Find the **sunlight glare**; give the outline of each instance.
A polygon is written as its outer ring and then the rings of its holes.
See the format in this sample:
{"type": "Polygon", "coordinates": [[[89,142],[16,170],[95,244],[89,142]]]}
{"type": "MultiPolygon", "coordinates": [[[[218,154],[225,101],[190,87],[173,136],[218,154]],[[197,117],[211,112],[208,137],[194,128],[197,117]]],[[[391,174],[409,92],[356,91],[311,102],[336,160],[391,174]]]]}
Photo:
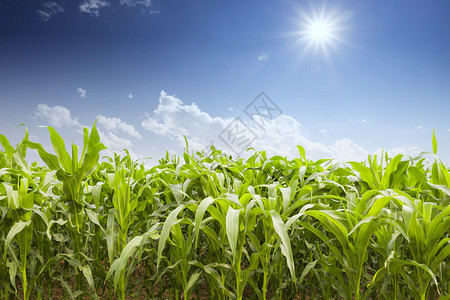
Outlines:
{"type": "Polygon", "coordinates": [[[330,50],[337,47],[337,45],[343,42],[342,36],[344,28],[344,23],[348,17],[348,15],[342,13],[335,9],[327,9],[324,5],[320,11],[312,10],[312,13],[307,13],[303,10],[301,10],[299,15],[300,29],[297,33],[299,37],[299,41],[303,48],[303,55],[312,50],[316,54],[322,54],[326,60],[330,60],[330,50]]]}
{"type": "Polygon", "coordinates": [[[311,24],[311,25],[307,30],[309,31],[309,35],[312,40],[321,41],[326,41],[330,39],[331,35],[331,29],[328,23],[317,21],[311,24]]]}

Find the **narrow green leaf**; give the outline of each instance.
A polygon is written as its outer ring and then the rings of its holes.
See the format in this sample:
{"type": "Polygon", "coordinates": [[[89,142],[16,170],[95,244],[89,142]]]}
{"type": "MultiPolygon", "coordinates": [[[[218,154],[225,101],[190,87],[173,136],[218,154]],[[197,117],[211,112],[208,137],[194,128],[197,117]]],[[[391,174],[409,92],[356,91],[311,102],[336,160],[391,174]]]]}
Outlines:
{"type": "Polygon", "coordinates": [[[93,292],[94,290],[95,292],[95,286],[94,281],[91,270],[90,266],[87,264],[86,264],[81,267],[81,271],[82,270],[84,276],[86,279],[89,285],[93,292]]]}
{"type": "Polygon", "coordinates": [[[124,271],[129,258],[133,255],[134,255],[136,251],[142,242],[143,236],[136,236],[129,242],[127,244],[117,260],[114,261],[106,276],[106,280],[110,278],[113,273],[114,273],[114,279],[113,281],[114,287],[117,287],[117,284],[120,278],[120,275],[122,271],[124,271]]]}
{"type": "Polygon", "coordinates": [[[390,186],[392,189],[390,178],[392,173],[397,170],[397,168],[402,159],[403,155],[401,154],[399,154],[393,158],[390,162],[388,166],[386,167],[385,171],[381,180],[381,189],[383,189],[384,190],[389,188],[390,186]]]}
{"type": "Polygon", "coordinates": [[[437,152],[437,142],[435,134],[435,130],[433,128],[432,142],[433,152],[436,156],[437,152]]]}
{"type": "Polygon", "coordinates": [[[57,156],[56,156],[45,151],[41,144],[32,142],[28,140],[23,140],[22,143],[28,147],[28,148],[37,150],[40,157],[49,168],[53,170],[56,170],[60,168],[60,164],[59,164],[57,156]]]}
{"type": "Polygon", "coordinates": [[[98,219],[98,214],[91,210],[86,208],[85,211],[86,212],[88,216],[91,221],[92,222],[97,225],[101,227],[100,223],[98,219]]]}
{"type": "Polygon", "coordinates": [[[239,215],[241,210],[236,210],[234,209],[230,206],[227,212],[226,219],[226,229],[228,240],[230,244],[231,249],[234,259],[236,256],[236,249],[239,232],[239,215]]]}
{"type": "Polygon", "coordinates": [[[305,277],[315,266],[317,264],[317,260],[310,262],[307,264],[302,272],[301,277],[300,275],[299,283],[302,284],[305,277]]]}
{"type": "Polygon", "coordinates": [[[63,168],[66,172],[71,173],[73,172],[71,158],[65,147],[65,145],[64,141],[54,128],[49,126],[48,128],[50,135],[51,142],[56,153],[58,157],[59,161],[63,168]]]}
{"type": "Polygon", "coordinates": [[[210,205],[215,201],[212,197],[208,197],[204,199],[203,199],[199,205],[196,211],[195,217],[194,234],[194,250],[197,249],[199,232],[201,222],[206,211],[209,205],[210,205]]]}
{"type": "Polygon", "coordinates": [[[274,228],[281,240],[281,246],[282,253],[286,258],[288,267],[290,271],[291,276],[295,283],[296,277],[295,272],[295,268],[292,251],[289,236],[287,232],[287,229],[281,218],[277,212],[273,210],[270,211],[271,214],[274,228]]]}
{"type": "Polygon", "coordinates": [[[5,241],[5,250],[4,255],[6,255],[6,252],[13,238],[31,223],[31,220],[26,222],[21,221],[17,222],[13,225],[8,233],[8,234],[5,241]]]}
{"type": "Polygon", "coordinates": [[[13,154],[15,151],[14,147],[11,146],[7,138],[2,134],[0,134],[0,142],[6,153],[11,159],[13,155],[13,154]]]}
{"type": "Polygon", "coordinates": [[[112,208],[109,210],[107,222],[106,243],[107,242],[108,255],[110,263],[113,262],[116,254],[115,252],[117,248],[116,241],[117,243],[117,225],[115,219],[115,210],[116,209],[112,208]]]}
{"type": "Polygon", "coordinates": [[[68,220],[59,219],[58,220],[54,221],[56,220],[50,220],[49,225],[48,223],[47,231],[46,231],[48,239],[51,240],[52,238],[51,233],[50,235],[51,231],[51,226],[52,228],[53,224],[57,224],[61,226],[65,224],[67,221],[68,220]]]}
{"type": "Polygon", "coordinates": [[[283,212],[286,212],[290,204],[291,198],[291,187],[286,187],[288,188],[280,188],[280,191],[282,195],[283,208],[283,212]]]}
{"type": "Polygon", "coordinates": [[[186,286],[186,291],[190,291],[191,289],[202,273],[202,271],[201,270],[197,270],[191,275],[188,282],[186,286]]]}
{"type": "Polygon", "coordinates": [[[180,205],[169,214],[165,221],[162,229],[158,246],[157,259],[157,270],[159,267],[159,265],[162,257],[162,253],[170,233],[170,230],[175,220],[180,212],[184,209],[185,205],[180,205]]]}

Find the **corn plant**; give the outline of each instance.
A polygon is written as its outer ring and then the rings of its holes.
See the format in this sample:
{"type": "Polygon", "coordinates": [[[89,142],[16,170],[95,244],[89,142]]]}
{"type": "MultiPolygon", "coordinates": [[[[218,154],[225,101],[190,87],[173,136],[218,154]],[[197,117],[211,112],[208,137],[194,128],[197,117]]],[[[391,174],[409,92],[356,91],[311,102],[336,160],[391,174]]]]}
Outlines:
{"type": "MultiPolygon", "coordinates": [[[[88,129],[84,127],[84,143],[82,153],[80,159],[78,157],[78,147],[72,143],[72,157],[66,150],[64,141],[61,137],[52,127],[48,127],[52,144],[56,155],[47,152],[40,144],[32,142],[25,138],[21,143],[26,147],[37,150],[39,155],[51,170],[55,170],[57,178],[63,183],[62,189],[67,210],[64,215],[67,219],[66,226],[77,260],[82,261],[83,245],[82,233],[86,216],[84,210],[83,195],[83,183],[86,179],[96,168],[99,157],[99,152],[105,148],[100,139],[94,123],[90,135],[88,129]]],[[[90,283],[90,268],[88,264],[84,264],[77,272],[76,281],[76,287],[81,290],[82,288],[82,279],[83,275],[88,277],[90,283]]]]}
{"type": "Polygon", "coordinates": [[[48,127],[53,153],[46,150],[41,144],[31,141],[25,127],[25,136],[14,148],[5,136],[0,134],[0,298],[47,299],[59,298],[110,299],[144,298],[149,299],[376,299],[446,299],[450,294],[450,174],[448,168],[437,156],[437,142],[433,132],[431,153],[422,153],[416,157],[380,155],[368,157],[366,162],[338,162],[328,159],[308,160],[303,147],[298,146],[298,157],[291,159],[279,156],[268,157],[265,151],[253,151],[247,159],[231,157],[212,146],[210,153],[190,153],[188,143],[182,156],[166,154],[155,167],[147,168],[141,162],[132,160],[129,154],[100,158],[100,151],[104,149],[94,124],[92,128],[83,130],[83,148],[72,145],[70,154],[62,137],[53,128],[48,127]],[[26,160],[28,150],[36,150],[45,165],[26,160]]]}

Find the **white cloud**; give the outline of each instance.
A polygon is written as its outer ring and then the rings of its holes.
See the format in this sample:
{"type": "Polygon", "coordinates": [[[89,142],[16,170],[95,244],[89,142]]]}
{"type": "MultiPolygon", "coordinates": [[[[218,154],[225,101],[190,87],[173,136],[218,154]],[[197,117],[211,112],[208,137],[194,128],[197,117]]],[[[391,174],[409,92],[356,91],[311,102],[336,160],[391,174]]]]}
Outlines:
{"type": "Polygon", "coordinates": [[[415,128],[419,130],[423,128],[423,126],[421,125],[419,125],[415,128]]]}
{"type": "MultiPolygon", "coordinates": [[[[405,155],[406,156],[415,157],[424,151],[422,148],[414,146],[409,146],[411,147],[395,147],[387,150],[389,157],[393,157],[399,154],[405,155]]],[[[379,155],[380,157],[383,152],[383,149],[377,149],[373,154],[379,155]]],[[[385,149],[384,153],[386,153],[385,149]]]]}
{"type": "Polygon", "coordinates": [[[81,12],[91,14],[89,15],[99,16],[99,10],[110,5],[107,1],[99,0],[85,0],[79,7],[79,8],[81,12]]]}
{"type": "Polygon", "coordinates": [[[42,9],[37,10],[40,19],[45,22],[52,18],[54,16],[60,13],[64,12],[64,8],[60,5],[55,2],[45,2],[41,4],[42,8],[42,9]]]}
{"type": "Polygon", "coordinates": [[[325,129],[320,129],[319,131],[322,133],[326,134],[327,132],[327,130],[325,129]]]}
{"type": "Polygon", "coordinates": [[[334,154],[334,156],[344,161],[356,160],[357,161],[362,161],[366,159],[369,153],[363,148],[352,141],[348,139],[344,138],[344,139],[337,140],[334,144],[329,147],[334,154]]]}
{"type": "Polygon", "coordinates": [[[265,150],[269,156],[278,155],[286,156],[290,158],[298,157],[297,145],[303,146],[309,158],[316,159],[327,157],[334,157],[333,152],[323,144],[309,140],[305,135],[306,131],[299,122],[290,116],[281,115],[276,118],[266,122],[263,130],[255,127],[255,129],[259,137],[255,142],[256,150],[265,150]]]}
{"type": "Polygon", "coordinates": [[[103,117],[103,116],[98,119],[98,124],[99,124],[106,130],[110,132],[120,132],[140,140],[142,139],[142,136],[136,130],[134,126],[127,123],[118,118],[111,118],[103,117]]]}
{"type": "Polygon", "coordinates": [[[152,0],[120,0],[120,4],[122,5],[129,6],[138,6],[151,7],[152,5],[152,0]]]}
{"type": "Polygon", "coordinates": [[[77,92],[79,96],[79,97],[83,98],[87,97],[86,96],[87,91],[86,90],[81,88],[77,88],[77,92]]]}
{"type": "MultiPolygon", "coordinates": [[[[124,155],[123,149],[127,149],[133,159],[143,159],[144,156],[135,153],[132,142],[125,136],[131,136],[141,141],[142,137],[136,130],[135,127],[117,118],[110,118],[100,117],[97,122],[97,128],[101,141],[108,149],[102,152],[102,155],[111,155],[114,151],[124,155]]],[[[38,120],[40,120],[42,125],[48,126],[52,126],[58,129],[61,134],[65,132],[77,130],[81,135],[83,125],[79,123],[78,119],[72,116],[70,111],[68,108],[61,106],[49,106],[46,104],[39,104],[36,109],[35,114],[38,120]],[[65,131],[60,129],[66,129],[65,131]]],[[[33,138],[33,140],[38,140],[37,138],[33,138]]]]}
{"type": "Polygon", "coordinates": [[[128,149],[132,147],[132,143],[129,139],[122,138],[111,132],[104,132],[100,129],[101,130],[98,130],[100,137],[101,142],[112,151],[119,151],[123,149],[128,149]]]}
{"type": "Polygon", "coordinates": [[[158,108],[154,111],[153,117],[147,114],[145,119],[142,123],[142,127],[147,130],[178,140],[182,146],[184,143],[184,135],[186,135],[192,144],[198,144],[198,147],[201,148],[212,140],[218,140],[218,135],[233,119],[213,118],[207,113],[200,110],[194,102],[190,105],[186,105],[179,99],[169,95],[162,91],[160,95],[158,108]]]}
{"type": "Polygon", "coordinates": [[[133,99],[133,95],[130,93],[128,96],[129,99],[133,99]]]}
{"type": "Polygon", "coordinates": [[[38,104],[36,114],[40,119],[44,119],[46,121],[52,126],[57,128],[77,126],[81,126],[77,119],[73,119],[70,112],[67,108],[60,106],[55,106],[51,107],[46,104],[38,104]]]}
{"type": "MultiPolygon", "coordinates": [[[[119,151],[123,149],[130,149],[132,146],[132,142],[125,138],[119,136],[115,133],[123,133],[138,139],[142,139],[142,136],[135,130],[134,126],[130,125],[123,121],[117,118],[109,118],[101,117],[97,122],[101,127],[97,126],[101,141],[105,146],[109,147],[111,151],[119,151]]],[[[58,128],[83,127],[76,118],[72,118],[70,110],[61,106],[56,106],[50,107],[46,104],[38,104],[36,114],[41,119],[42,119],[49,123],[45,124],[58,128]]]]}
{"type": "Polygon", "coordinates": [[[159,14],[159,11],[154,9],[153,6],[153,0],[120,0],[120,4],[123,6],[137,8],[139,7],[141,12],[143,13],[154,14],[159,14]]]}
{"type": "Polygon", "coordinates": [[[265,61],[269,59],[269,55],[265,52],[261,52],[259,56],[258,55],[258,60],[261,61],[265,61]]]}
{"type": "Polygon", "coordinates": [[[213,117],[203,111],[194,103],[186,105],[181,100],[162,91],[160,95],[158,107],[152,114],[146,114],[146,118],[142,123],[143,128],[155,133],[166,136],[178,142],[179,146],[185,146],[184,135],[188,138],[190,149],[195,150],[202,150],[211,143],[234,155],[233,150],[241,155],[246,154],[237,150],[245,149],[247,144],[257,150],[265,150],[268,155],[281,155],[289,157],[298,157],[297,145],[302,145],[305,149],[309,158],[316,159],[327,157],[345,160],[364,160],[367,154],[366,150],[347,139],[338,140],[332,145],[328,147],[323,144],[312,141],[306,137],[306,129],[296,120],[289,116],[281,115],[272,120],[266,120],[263,130],[254,123],[243,123],[233,118],[227,118],[213,117]],[[236,130],[244,133],[246,138],[236,139],[236,130]]]}

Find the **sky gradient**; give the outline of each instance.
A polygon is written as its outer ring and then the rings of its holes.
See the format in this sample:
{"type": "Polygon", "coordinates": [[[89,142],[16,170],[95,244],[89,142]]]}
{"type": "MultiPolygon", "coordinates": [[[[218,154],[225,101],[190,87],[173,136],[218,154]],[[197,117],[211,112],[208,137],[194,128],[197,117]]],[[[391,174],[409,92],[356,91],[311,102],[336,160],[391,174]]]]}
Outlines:
{"type": "Polygon", "coordinates": [[[192,150],[202,150],[211,142],[234,155],[244,155],[243,145],[266,151],[271,155],[298,156],[295,145],[302,144],[310,158],[334,157],[346,160],[360,160],[385,148],[392,154],[430,151],[433,128],[438,140],[438,154],[445,163],[450,161],[450,1],[424,1],[264,1],[78,0],[30,1],[0,0],[0,132],[16,143],[23,137],[24,129],[16,125],[26,124],[32,139],[51,149],[47,130],[38,126],[53,126],[69,141],[81,143],[81,126],[90,126],[101,115],[97,124],[104,142],[112,151],[129,148],[135,158],[149,157],[160,158],[166,151],[181,153],[187,136],[192,150]],[[321,17],[328,19],[335,38],[321,47],[307,46],[311,42],[304,33],[310,20],[321,17]],[[263,91],[279,110],[276,115],[267,117],[260,124],[246,114],[252,102],[263,91]],[[230,129],[237,125],[247,132],[248,141],[230,148],[230,129]]]}

